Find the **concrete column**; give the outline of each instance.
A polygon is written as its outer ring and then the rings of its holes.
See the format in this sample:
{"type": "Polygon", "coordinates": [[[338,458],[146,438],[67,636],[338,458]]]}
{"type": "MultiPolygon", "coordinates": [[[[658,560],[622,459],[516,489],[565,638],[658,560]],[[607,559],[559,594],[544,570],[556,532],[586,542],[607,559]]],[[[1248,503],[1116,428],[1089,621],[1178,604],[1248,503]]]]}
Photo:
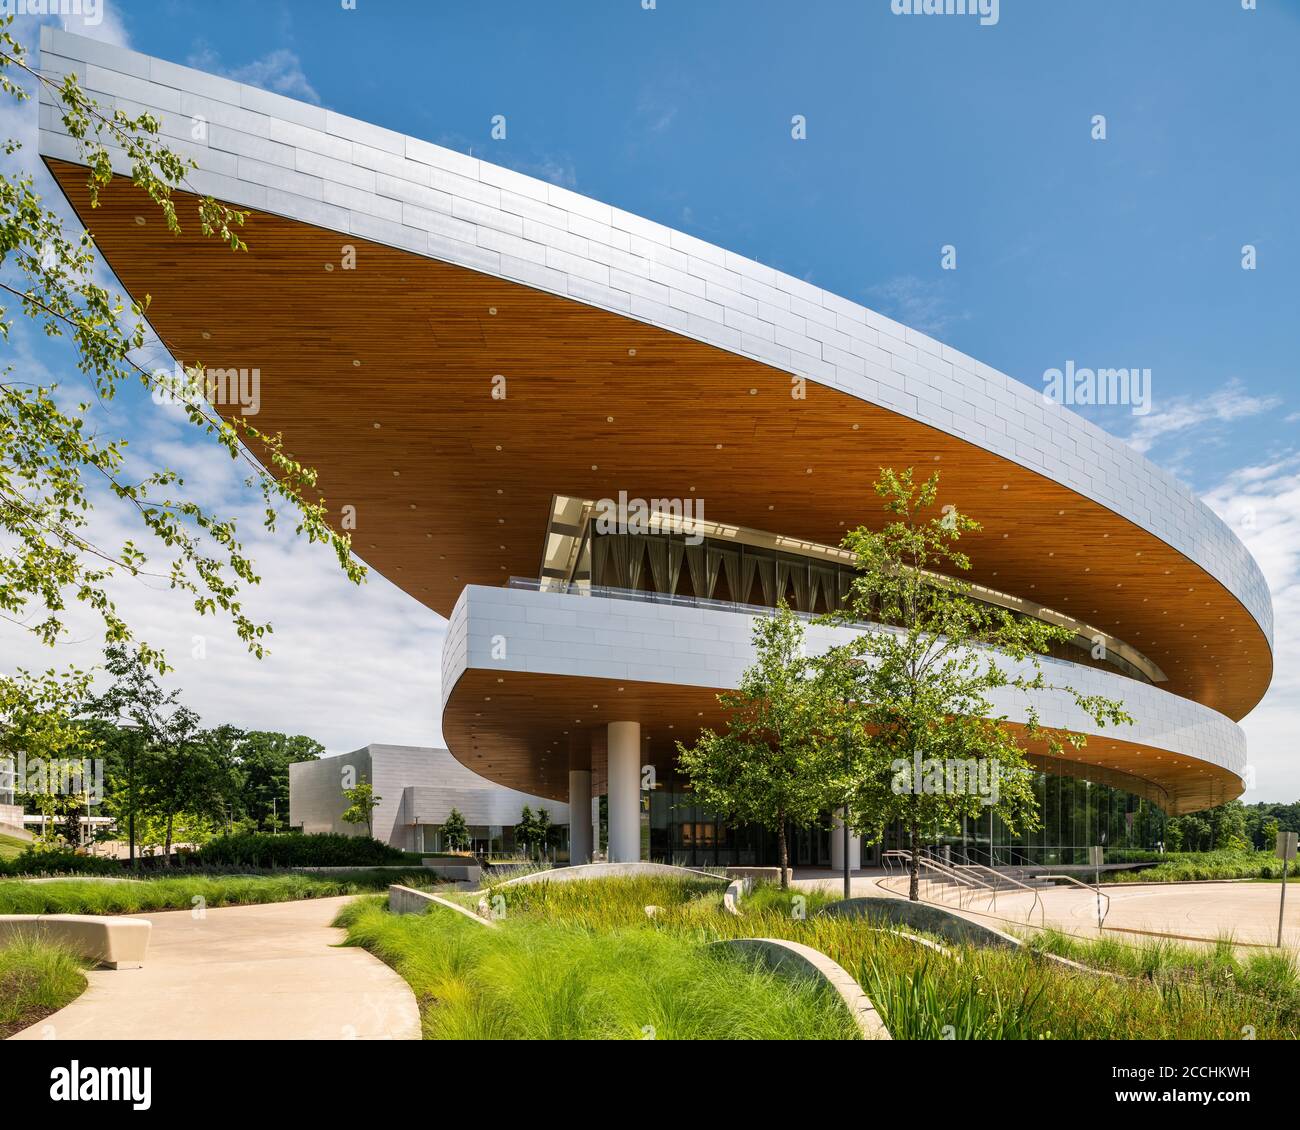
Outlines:
{"type": "MultiPolygon", "coordinates": [[[[843,832],[844,824],[839,810],[835,815],[831,835],[831,868],[838,873],[842,873],[844,865],[844,851],[843,832]]],[[[849,865],[851,871],[859,870],[861,865],[861,836],[851,836],[849,842],[849,865]]]]}
{"type": "Polygon", "coordinates": [[[593,846],[593,835],[591,793],[591,771],[570,769],[568,776],[569,783],[570,853],[570,864],[582,864],[591,862],[593,846]]]}
{"type": "Polygon", "coordinates": [[[607,729],[608,820],[609,834],[608,858],[610,862],[634,862],[640,860],[641,844],[640,818],[641,748],[641,727],[639,722],[609,722],[607,729]]]}
{"type": "Polygon", "coordinates": [[[575,733],[569,740],[568,763],[570,829],[570,865],[590,863],[593,852],[593,834],[591,785],[592,781],[591,736],[588,731],[575,733]]]}

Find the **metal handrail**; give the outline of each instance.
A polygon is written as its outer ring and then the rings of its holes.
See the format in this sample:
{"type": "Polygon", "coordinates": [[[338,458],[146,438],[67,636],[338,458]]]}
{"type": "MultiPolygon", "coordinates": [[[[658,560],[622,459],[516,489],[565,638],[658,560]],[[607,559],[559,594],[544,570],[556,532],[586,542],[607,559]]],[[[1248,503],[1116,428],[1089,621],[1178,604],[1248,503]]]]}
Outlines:
{"type": "Polygon", "coordinates": [[[1089,884],[1069,875],[1061,874],[1038,875],[1038,878],[1045,881],[1061,880],[1094,892],[1098,900],[1098,927],[1099,931],[1103,929],[1104,921],[1109,912],[1111,902],[1110,896],[1102,891],[1099,885],[1089,884]],[[1103,912],[1101,904],[1101,899],[1105,899],[1105,911],[1103,912]]]}
{"type": "MultiPolygon", "coordinates": [[[[992,868],[981,864],[968,863],[963,865],[957,865],[963,870],[967,869],[986,872],[994,876],[998,882],[1005,882],[1018,889],[1028,891],[1033,894],[1034,898],[1026,915],[1026,923],[1031,919],[1034,906],[1038,906],[1040,913],[1040,927],[1045,930],[1045,909],[1042,903],[1037,889],[992,868]]],[[[996,909],[996,900],[993,907],[996,909]]]]}
{"type": "MultiPolygon", "coordinates": [[[[982,883],[960,874],[949,867],[923,855],[916,855],[918,867],[923,867],[929,872],[936,872],[944,878],[971,893],[975,891],[988,891],[993,894],[994,904],[996,899],[996,891],[982,883]]],[[[905,860],[910,863],[913,855],[905,849],[896,849],[882,854],[882,860],[889,857],[905,860]]],[[[966,908],[961,899],[961,891],[958,892],[958,908],[966,908]]],[[[927,873],[926,880],[928,890],[932,881],[927,873]]],[[[892,868],[889,869],[892,877],[892,868]]]]}

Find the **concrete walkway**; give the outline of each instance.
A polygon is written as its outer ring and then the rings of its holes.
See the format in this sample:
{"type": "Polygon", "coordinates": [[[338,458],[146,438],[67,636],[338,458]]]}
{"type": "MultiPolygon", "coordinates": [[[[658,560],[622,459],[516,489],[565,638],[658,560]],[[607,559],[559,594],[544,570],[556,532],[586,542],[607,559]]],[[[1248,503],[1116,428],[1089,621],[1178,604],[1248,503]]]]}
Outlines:
{"type": "Polygon", "coordinates": [[[418,1008],[408,985],[394,971],[363,949],[337,947],[345,932],[328,925],[349,897],[270,904],[209,909],[201,919],[184,910],[143,914],[154,924],[147,961],[140,970],[90,970],[87,991],[70,1005],[11,1038],[18,1039],[420,1039],[418,1008]]]}
{"type": "MultiPolygon", "coordinates": [[[[1146,935],[1174,935],[1180,940],[1200,940],[1210,944],[1223,937],[1254,946],[1272,946],[1277,938],[1280,884],[1242,881],[1174,884],[1103,884],[1102,889],[1111,899],[1103,933],[1134,945],[1150,940],[1146,935]]],[[[1046,924],[1083,937],[1097,937],[1097,901],[1093,892],[1070,887],[1039,891],[1044,917],[1033,906],[1033,894],[1005,891],[998,894],[995,908],[978,896],[963,910],[942,901],[936,904],[999,927],[1023,925],[1032,909],[1029,925],[1046,924]]],[[[906,883],[896,873],[888,887],[879,882],[887,876],[883,870],[863,870],[851,874],[852,895],[905,897],[906,883]]],[[[1285,946],[1300,952],[1300,882],[1290,882],[1282,937],[1285,946]]],[[[842,893],[842,876],[825,870],[799,869],[794,876],[795,886],[822,889],[834,894],[842,893]]]]}

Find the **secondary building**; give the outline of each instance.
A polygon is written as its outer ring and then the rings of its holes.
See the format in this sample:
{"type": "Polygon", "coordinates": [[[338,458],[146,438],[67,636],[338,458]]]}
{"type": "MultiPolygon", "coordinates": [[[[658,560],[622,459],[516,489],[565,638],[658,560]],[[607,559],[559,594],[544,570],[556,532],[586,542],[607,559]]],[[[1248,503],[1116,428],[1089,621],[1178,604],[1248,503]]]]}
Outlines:
{"type": "Polygon", "coordinates": [[[534,813],[546,812],[554,830],[547,854],[568,859],[568,804],[512,790],[482,778],[458,762],[447,749],[373,744],[351,753],[290,764],[290,825],[308,833],[365,834],[366,825],[345,822],[342,818],[349,805],[343,790],[361,782],[370,784],[378,801],[372,816],[372,835],[381,841],[406,851],[440,852],[450,849],[442,837],[442,826],[454,809],[460,813],[468,826],[472,850],[481,855],[509,856],[523,850],[514,837],[524,806],[534,813]]]}
{"type": "MultiPolygon", "coordinates": [[[[1019,725],[1031,706],[1045,725],[1089,739],[1066,759],[1027,741],[1042,798],[1043,830],[1014,840],[994,822],[973,822],[955,842],[975,858],[1072,862],[1087,844],[1155,846],[1165,814],[1195,811],[1241,795],[1247,755],[1239,720],[1263,697],[1272,676],[1273,609],[1260,568],[1233,532],[1186,487],[1113,436],[992,367],[861,305],[691,235],[477,158],[229,80],[44,28],[41,65],[52,75],[74,71],[97,99],[156,111],[172,145],[199,163],[189,186],[248,210],[247,255],[235,255],[193,229],[174,237],[129,180],[126,162],[91,210],[82,151],[55,114],[42,113],[39,151],[131,297],[151,296],[150,321],[175,357],[261,373],[257,425],[317,472],[330,504],[359,516],[353,548],[369,565],[450,622],[441,660],[443,733],[452,757],[488,781],[569,805],[574,858],[592,851],[591,798],[605,797],[610,858],[719,863],[769,862],[770,836],[725,826],[696,809],[676,772],[675,741],[724,722],[716,697],[750,664],[752,619],[783,599],[810,616],[843,601],[850,563],[837,547],[846,529],[883,520],[870,489],[880,466],[940,469],[945,499],[984,525],[964,543],[981,600],[1071,628],[1075,642],[1047,660],[1049,680],[1122,701],[1135,724],[1099,731],[1062,690],[996,702],[1019,725]],[[601,523],[611,504],[638,515],[638,523],[601,523]],[[190,120],[212,123],[196,142],[190,120]]],[[[823,828],[797,831],[796,861],[829,862],[836,846],[823,828]]],[[[816,627],[809,646],[827,647],[838,633],[816,627]]]]}

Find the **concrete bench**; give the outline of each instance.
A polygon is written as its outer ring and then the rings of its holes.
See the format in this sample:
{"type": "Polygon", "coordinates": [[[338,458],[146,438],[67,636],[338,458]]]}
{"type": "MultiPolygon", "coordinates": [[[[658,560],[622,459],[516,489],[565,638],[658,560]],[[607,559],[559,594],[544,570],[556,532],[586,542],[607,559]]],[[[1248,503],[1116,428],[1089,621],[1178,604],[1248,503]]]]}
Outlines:
{"type": "Polygon", "coordinates": [[[128,917],[54,914],[50,915],[0,915],[0,944],[17,939],[29,938],[61,944],[81,956],[111,969],[139,968],[145,959],[151,931],[151,922],[145,919],[128,917]]]}

